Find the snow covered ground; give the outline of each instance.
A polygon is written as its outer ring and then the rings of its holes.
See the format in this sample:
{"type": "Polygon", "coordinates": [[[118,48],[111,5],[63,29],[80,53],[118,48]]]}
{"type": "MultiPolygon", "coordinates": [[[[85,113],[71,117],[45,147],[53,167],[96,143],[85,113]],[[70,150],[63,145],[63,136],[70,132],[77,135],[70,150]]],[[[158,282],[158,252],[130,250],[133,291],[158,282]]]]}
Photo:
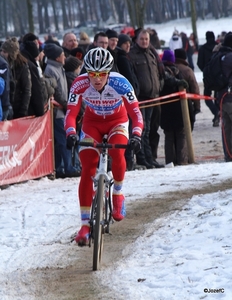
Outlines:
{"type": "MultiPolygon", "coordinates": [[[[111,287],[119,299],[152,300],[157,299],[161,300],[180,299],[232,299],[232,244],[231,239],[232,217],[232,189],[217,192],[208,194],[195,194],[181,210],[161,217],[149,225],[144,235],[140,236],[133,245],[125,245],[127,253],[132,253],[128,258],[112,263],[108,268],[96,273],[98,280],[111,287]]],[[[12,186],[5,190],[0,190],[0,300],[15,300],[7,288],[7,275],[17,270],[25,271],[34,269],[52,267],[64,267],[69,265],[70,261],[65,254],[70,244],[70,236],[80,227],[80,214],[77,201],[77,185],[80,179],[60,179],[53,181],[44,178],[12,186]]],[[[128,203],[141,200],[148,196],[192,189],[206,185],[221,184],[231,178],[232,163],[216,162],[212,163],[196,164],[172,168],[128,172],[125,179],[124,192],[128,203]]],[[[224,27],[219,27],[219,20],[210,21],[200,28],[204,31],[215,29],[217,34],[229,26],[230,19],[224,19],[224,27]]],[[[175,27],[182,32],[181,22],[176,21],[166,28],[166,25],[155,26],[160,36],[164,37],[165,31],[169,37],[175,27]]],[[[200,82],[202,74],[196,72],[196,76],[200,82]]],[[[28,298],[23,299],[41,299],[32,297],[28,298]]]]}

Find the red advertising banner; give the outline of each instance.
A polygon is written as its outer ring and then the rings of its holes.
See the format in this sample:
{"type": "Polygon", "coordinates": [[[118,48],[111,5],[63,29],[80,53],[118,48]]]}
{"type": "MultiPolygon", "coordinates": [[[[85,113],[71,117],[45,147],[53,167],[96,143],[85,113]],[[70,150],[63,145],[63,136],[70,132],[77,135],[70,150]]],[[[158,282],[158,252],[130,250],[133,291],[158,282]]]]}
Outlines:
{"type": "Polygon", "coordinates": [[[43,117],[29,118],[22,118],[9,121],[0,122],[0,186],[8,184],[20,182],[41,177],[54,172],[53,153],[52,131],[50,111],[48,111],[43,117]]]}

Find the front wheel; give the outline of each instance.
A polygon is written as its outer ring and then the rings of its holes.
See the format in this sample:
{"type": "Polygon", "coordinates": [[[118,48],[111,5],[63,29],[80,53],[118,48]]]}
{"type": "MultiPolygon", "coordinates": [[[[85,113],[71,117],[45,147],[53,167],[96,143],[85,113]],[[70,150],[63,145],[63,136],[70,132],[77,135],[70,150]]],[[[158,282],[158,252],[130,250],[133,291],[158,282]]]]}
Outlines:
{"type": "Polygon", "coordinates": [[[94,237],[93,258],[93,271],[99,270],[103,249],[103,237],[104,237],[103,233],[104,227],[103,211],[103,207],[105,192],[104,194],[105,189],[104,185],[105,185],[104,181],[104,177],[105,176],[101,175],[99,177],[98,186],[96,194],[96,217],[94,229],[94,237]]]}

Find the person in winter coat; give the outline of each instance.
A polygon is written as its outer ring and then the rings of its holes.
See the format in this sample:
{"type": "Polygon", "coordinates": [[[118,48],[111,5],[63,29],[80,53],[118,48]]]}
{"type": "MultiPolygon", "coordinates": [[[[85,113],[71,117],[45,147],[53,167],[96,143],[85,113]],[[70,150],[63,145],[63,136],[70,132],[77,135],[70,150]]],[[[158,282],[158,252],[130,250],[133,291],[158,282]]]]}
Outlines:
{"type": "Polygon", "coordinates": [[[79,43],[78,42],[76,35],[72,32],[69,32],[65,33],[63,37],[63,41],[62,45],[64,53],[65,53],[65,57],[68,57],[70,54],[71,50],[77,48],[79,43]]]}
{"type": "Polygon", "coordinates": [[[15,91],[12,105],[14,114],[13,117],[14,119],[23,117],[28,116],[28,112],[30,103],[31,93],[31,85],[32,87],[30,71],[27,61],[27,59],[20,53],[18,53],[15,62],[14,60],[14,65],[12,71],[13,78],[16,83],[15,87],[15,91]]]}
{"type": "Polygon", "coordinates": [[[47,64],[44,73],[45,75],[56,79],[57,83],[57,87],[54,96],[54,98],[57,104],[54,114],[54,129],[55,151],[55,158],[56,178],[75,177],[80,176],[80,172],[76,168],[72,166],[72,155],[71,150],[66,149],[66,135],[64,129],[64,119],[67,108],[68,90],[67,80],[66,78],[65,71],[63,67],[65,63],[65,57],[64,53],[63,48],[55,44],[50,43],[45,46],[44,49],[45,56],[47,57],[47,64]],[[58,94],[60,98],[57,98],[58,94]]]}
{"type": "Polygon", "coordinates": [[[222,122],[222,139],[225,161],[230,163],[232,160],[232,103],[232,71],[231,73],[232,67],[232,32],[228,32],[225,36],[224,40],[221,47],[218,51],[227,53],[222,57],[221,65],[223,74],[228,78],[228,86],[219,91],[218,92],[217,96],[220,103],[222,122]]]}
{"type": "MultiPolygon", "coordinates": [[[[133,65],[134,70],[139,83],[140,89],[138,96],[138,100],[141,102],[144,100],[152,99],[158,97],[161,87],[160,77],[159,72],[158,61],[156,56],[150,46],[150,35],[148,31],[144,29],[140,29],[137,33],[135,39],[135,44],[131,49],[128,55],[133,65]]],[[[159,168],[160,166],[156,160],[157,156],[157,151],[159,140],[159,136],[158,131],[160,124],[160,106],[158,105],[153,107],[143,108],[141,110],[143,116],[144,122],[144,128],[142,136],[142,146],[141,151],[138,152],[136,158],[138,164],[150,169],[154,167],[159,168]],[[150,142],[150,131],[152,131],[152,135],[154,140],[156,140],[156,153],[154,154],[151,147],[150,142]],[[151,121],[152,115],[155,116],[155,126],[151,128],[151,121]]]]}
{"type": "Polygon", "coordinates": [[[189,65],[189,66],[193,71],[194,69],[193,58],[194,50],[192,46],[190,45],[189,38],[188,38],[186,33],[182,32],[181,31],[180,35],[182,39],[182,44],[183,44],[182,48],[186,51],[187,58],[189,65]]]}
{"type": "MultiPolygon", "coordinates": [[[[126,77],[133,87],[135,92],[136,97],[139,93],[139,84],[136,76],[134,72],[133,66],[128,56],[132,42],[130,37],[126,34],[121,34],[118,36],[117,51],[117,66],[120,73],[121,74],[126,77]]],[[[134,161],[130,150],[126,148],[125,155],[127,166],[127,170],[133,170],[134,166],[134,161]]],[[[129,138],[132,134],[131,129],[131,121],[129,118],[129,138]]]]}
{"type": "Polygon", "coordinates": [[[176,30],[174,30],[173,34],[169,42],[169,46],[170,50],[174,51],[175,49],[179,48],[183,48],[182,38],[181,37],[178,31],[176,30]]]}
{"type": "Polygon", "coordinates": [[[7,120],[11,120],[13,117],[13,109],[11,103],[12,96],[11,96],[15,89],[15,85],[13,83],[10,64],[12,63],[14,59],[16,59],[17,55],[19,51],[19,45],[17,41],[17,39],[13,38],[12,39],[8,39],[3,43],[1,47],[0,66],[0,76],[4,79],[5,83],[5,88],[3,93],[1,97],[2,105],[2,119],[3,121],[7,120]]]}
{"type": "Polygon", "coordinates": [[[39,46],[37,38],[34,34],[26,34],[23,38],[22,42],[20,45],[20,51],[21,53],[27,60],[30,72],[31,78],[31,84],[32,82],[31,90],[30,105],[29,103],[28,115],[42,116],[43,115],[45,111],[44,106],[47,99],[44,99],[44,87],[41,81],[36,58],[39,56],[39,46]]]}
{"type": "MultiPolygon", "coordinates": [[[[175,55],[175,63],[183,77],[183,79],[187,81],[189,87],[188,88],[188,92],[194,94],[200,94],[200,90],[195,75],[193,71],[189,66],[188,62],[186,61],[187,57],[186,52],[185,50],[181,48],[182,49],[175,49],[174,53],[175,55]]],[[[194,113],[195,115],[201,112],[200,100],[192,100],[192,101],[194,108],[194,113]]]]}
{"type": "MultiPolygon", "coordinates": [[[[165,139],[165,160],[166,164],[172,163],[175,165],[184,165],[188,164],[188,160],[187,145],[182,114],[181,104],[180,102],[181,100],[168,103],[164,103],[171,100],[173,98],[169,98],[162,101],[161,110],[161,127],[164,131],[165,139]]],[[[165,81],[164,86],[159,96],[165,96],[179,91],[179,87],[188,88],[188,84],[183,78],[179,70],[175,64],[175,59],[174,52],[170,50],[165,50],[163,54],[162,60],[164,64],[165,68],[165,81]]],[[[190,116],[191,125],[193,129],[195,119],[193,109],[192,103],[189,99],[188,103],[190,116]]]]}
{"type": "MultiPolygon", "coordinates": [[[[200,70],[203,72],[204,68],[210,59],[213,53],[213,50],[217,44],[216,40],[215,42],[215,37],[214,32],[210,31],[206,31],[206,43],[201,46],[199,50],[198,55],[197,64],[200,70]]],[[[219,107],[217,103],[213,100],[205,100],[205,104],[207,105],[214,117],[212,121],[213,121],[213,126],[215,127],[219,126],[220,117],[219,114],[219,107]]],[[[211,96],[212,92],[212,90],[207,89],[209,88],[204,87],[204,95],[209,96],[211,96]]]]}
{"type": "Polygon", "coordinates": [[[106,34],[108,38],[108,46],[107,50],[110,52],[114,59],[114,64],[112,70],[112,71],[119,72],[117,65],[117,55],[118,57],[116,46],[117,48],[118,38],[118,33],[116,31],[109,29],[106,32],[106,34]]]}

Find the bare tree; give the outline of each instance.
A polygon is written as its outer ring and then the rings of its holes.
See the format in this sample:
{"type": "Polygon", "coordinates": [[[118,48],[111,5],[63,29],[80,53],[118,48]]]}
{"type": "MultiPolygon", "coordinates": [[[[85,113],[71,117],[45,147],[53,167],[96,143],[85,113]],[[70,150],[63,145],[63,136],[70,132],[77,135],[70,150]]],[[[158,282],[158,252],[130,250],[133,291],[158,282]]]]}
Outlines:
{"type": "Polygon", "coordinates": [[[34,27],[33,14],[33,10],[31,0],[27,0],[27,4],[28,18],[29,30],[30,32],[34,32],[34,27]]]}
{"type": "Polygon", "coordinates": [[[196,13],[195,0],[190,0],[191,10],[191,14],[192,28],[193,32],[195,35],[197,40],[198,40],[197,27],[197,23],[196,25],[197,19],[196,13]]]}
{"type": "Polygon", "coordinates": [[[127,3],[128,11],[131,21],[133,27],[139,27],[143,28],[144,26],[144,19],[145,11],[148,0],[127,0],[127,3]]]}

